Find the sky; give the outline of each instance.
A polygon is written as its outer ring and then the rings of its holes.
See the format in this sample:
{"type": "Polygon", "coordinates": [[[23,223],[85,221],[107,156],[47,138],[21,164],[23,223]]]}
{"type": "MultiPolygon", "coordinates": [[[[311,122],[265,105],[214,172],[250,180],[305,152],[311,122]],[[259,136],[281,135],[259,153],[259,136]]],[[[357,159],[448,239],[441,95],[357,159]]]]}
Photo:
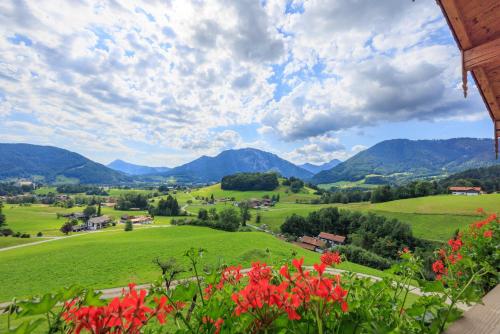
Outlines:
{"type": "Polygon", "coordinates": [[[462,92],[460,54],[435,0],[147,0],[143,1],[95,0],[2,0],[0,4],[0,142],[19,142],[62,147],[104,164],[118,158],[137,164],[174,167],[203,155],[213,156],[226,149],[252,147],[275,153],[295,163],[321,163],[336,158],[343,160],[383,140],[398,138],[421,139],[441,139],[459,137],[491,137],[491,121],[476,87],[469,79],[469,96],[465,100],[462,92]]]}

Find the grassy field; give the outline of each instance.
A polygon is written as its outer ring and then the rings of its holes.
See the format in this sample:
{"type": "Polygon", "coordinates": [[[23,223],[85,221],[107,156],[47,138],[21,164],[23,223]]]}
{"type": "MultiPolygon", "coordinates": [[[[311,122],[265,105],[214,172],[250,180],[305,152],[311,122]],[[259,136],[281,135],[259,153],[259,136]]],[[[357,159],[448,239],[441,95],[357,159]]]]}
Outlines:
{"type": "Polygon", "coordinates": [[[220,184],[216,184],[211,186],[206,187],[190,192],[193,197],[199,196],[204,197],[209,197],[213,194],[215,199],[222,198],[230,198],[234,197],[237,201],[246,200],[253,198],[261,199],[263,196],[267,195],[271,196],[280,194],[280,202],[290,202],[294,203],[298,200],[310,200],[319,196],[314,195],[314,190],[306,187],[302,189],[299,193],[295,193],[291,192],[289,187],[285,186],[279,186],[276,190],[270,191],[244,191],[222,190],[220,184]]]}
{"type": "MultiPolygon", "coordinates": [[[[201,247],[207,250],[203,260],[205,264],[214,264],[220,261],[247,266],[254,260],[266,261],[270,263],[289,257],[293,250],[309,264],[318,260],[319,255],[302,249],[261,232],[237,232],[233,233],[214,230],[207,228],[182,226],[184,227],[142,228],[127,233],[120,230],[92,233],[61,239],[47,243],[0,252],[0,301],[4,301],[16,296],[26,296],[51,291],[60,287],[77,284],[98,288],[116,287],[125,285],[129,282],[144,283],[151,282],[158,277],[159,272],[152,262],[155,257],[175,257],[185,265],[188,261],[183,255],[184,251],[190,247],[201,247]],[[266,249],[270,249],[270,255],[266,254],[266,249]]],[[[344,269],[378,275],[382,275],[380,271],[353,264],[347,263],[342,265],[344,269]]]]}
{"type": "Polygon", "coordinates": [[[45,239],[37,238],[26,238],[6,237],[0,237],[0,249],[2,248],[14,246],[24,244],[30,243],[42,240],[44,240],[45,239]]]}

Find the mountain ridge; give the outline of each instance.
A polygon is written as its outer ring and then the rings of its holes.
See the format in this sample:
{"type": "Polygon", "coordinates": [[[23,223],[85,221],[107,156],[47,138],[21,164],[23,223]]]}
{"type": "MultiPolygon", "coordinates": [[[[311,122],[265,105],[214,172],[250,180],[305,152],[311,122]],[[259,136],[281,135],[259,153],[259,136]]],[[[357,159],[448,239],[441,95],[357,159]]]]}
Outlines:
{"type": "Polygon", "coordinates": [[[340,181],[358,181],[363,179],[368,175],[373,174],[387,176],[398,173],[408,173],[412,176],[417,177],[440,175],[459,172],[470,168],[485,167],[496,163],[492,154],[493,140],[489,139],[469,138],[453,138],[442,140],[421,140],[395,139],[383,141],[357,154],[333,168],[314,175],[311,182],[318,183],[334,183],[340,181]]]}
{"type": "Polygon", "coordinates": [[[48,146],[20,143],[0,143],[0,179],[17,178],[32,178],[37,177],[41,178],[46,182],[54,183],[59,179],[68,180],[72,182],[77,180],[79,183],[88,184],[115,184],[132,181],[127,176],[89,159],[80,154],[64,149],[52,146],[48,146]]]}
{"type": "Polygon", "coordinates": [[[333,159],[325,163],[318,165],[310,163],[306,163],[299,165],[298,166],[311,172],[315,174],[316,174],[324,170],[327,170],[332,168],[341,163],[342,163],[342,161],[338,159],[333,159]]]}
{"type": "Polygon", "coordinates": [[[166,167],[154,167],[130,163],[120,159],[116,159],[110,163],[105,166],[119,172],[125,173],[125,174],[134,176],[139,175],[144,175],[162,173],[168,172],[172,168],[166,167]]]}
{"type": "Polygon", "coordinates": [[[304,179],[308,179],[312,177],[312,173],[272,153],[252,148],[244,148],[233,150],[226,150],[213,157],[203,156],[183,165],[174,168],[168,172],[161,175],[194,182],[219,182],[223,176],[229,175],[241,172],[260,172],[275,171],[286,177],[293,176],[304,179]]]}

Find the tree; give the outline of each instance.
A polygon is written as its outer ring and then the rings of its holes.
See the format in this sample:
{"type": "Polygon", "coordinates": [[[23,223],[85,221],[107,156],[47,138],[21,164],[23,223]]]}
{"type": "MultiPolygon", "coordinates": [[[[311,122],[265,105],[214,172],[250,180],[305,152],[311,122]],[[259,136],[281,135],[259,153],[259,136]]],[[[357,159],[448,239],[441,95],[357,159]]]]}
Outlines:
{"type": "Polygon", "coordinates": [[[4,203],[0,202],[0,228],[3,228],[1,227],[6,226],[6,217],[2,212],[3,204],[4,203]]]}
{"type": "Polygon", "coordinates": [[[251,217],[250,208],[248,202],[241,202],[239,205],[241,221],[241,225],[244,226],[246,226],[246,222],[251,219],[251,217]]]}
{"type": "Polygon", "coordinates": [[[133,225],[132,221],[128,220],[127,220],[125,224],[124,231],[129,232],[127,231],[132,231],[133,229],[133,225]]]}
{"type": "Polygon", "coordinates": [[[215,195],[211,194],[210,201],[208,202],[213,204],[215,201],[214,196],[215,195]]]}
{"type": "Polygon", "coordinates": [[[167,292],[169,291],[172,283],[177,276],[181,273],[187,271],[183,267],[178,264],[176,259],[172,257],[166,260],[162,260],[157,257],[153,261],[160,269],[162,272],[162,277],[165,282],[165,285],[167,292]]]}
{"type": "Polygon", "coordinates": [[[219,219],[219,216],[217,212],[216,208],[210,208],[208,212],[209,219],[215,221],[219,219]]]}
{"type": "Polygon", "coordinates": [[[223,209],[219,214],[219,217],[216,225],[217,225],[218,228],[228,231],[236,231],[238,228],[240,224],[240,218],[237,212],[234,208],[231,207],[223,209]]]}
{"type": "Polygon", "coordinates": [[[73,226],[72,222],[68,221],[61,226],[60,231],[66,235],[68,235],[73,230],[73,226]]]}
{"type": "Polygon", "coordinates": [[[102,215],[101,212],[101,203],[99,200],[97,212],[96,214],[98,217],[102,215]]]}
{"type": "Polygon", "coordinates": [[[256,224],[260,224],[261,222],[261,217],[260,213],[257,213],[255,220],[255,222],[256,224]]]}
{"type": "Polygon", "coordinates": [[[89,218],[96,214],[97,211],[96,210],[95,206],[88,206],[83,210],[83,214],[88,218],[89,218]]]}
{"type": "Polygon", "coordinates": [[[207,221],[209,218],[208,212],[207,210],[202,208],[198,212],[198,219],[205,221],[207,221]]]}
{"type": "Polygon", "coordinates": [[[180,208],[176,199],[170,195],[165,199],[160,199],[156,208],[151,206],[149,212],[157,216],[178,216],[180,213],[180,208]]]}

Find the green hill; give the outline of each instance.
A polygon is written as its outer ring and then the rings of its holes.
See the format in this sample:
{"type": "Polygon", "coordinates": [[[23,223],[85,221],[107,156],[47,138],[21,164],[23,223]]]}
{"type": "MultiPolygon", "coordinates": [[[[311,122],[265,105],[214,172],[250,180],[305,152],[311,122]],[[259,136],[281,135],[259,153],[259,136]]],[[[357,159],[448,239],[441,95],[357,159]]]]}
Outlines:
{"type": "Polygon", "coordinates": [[[104,184],[116,184],[124,182],[131,182],[130,178],[101,164],[92,161],[79,154],[63,149],[55,147],[26,144],[0,144],[0,179],[31,178],[41,179],[45,182],[53,183],[59,181],[63,183],[104,184]]]}

